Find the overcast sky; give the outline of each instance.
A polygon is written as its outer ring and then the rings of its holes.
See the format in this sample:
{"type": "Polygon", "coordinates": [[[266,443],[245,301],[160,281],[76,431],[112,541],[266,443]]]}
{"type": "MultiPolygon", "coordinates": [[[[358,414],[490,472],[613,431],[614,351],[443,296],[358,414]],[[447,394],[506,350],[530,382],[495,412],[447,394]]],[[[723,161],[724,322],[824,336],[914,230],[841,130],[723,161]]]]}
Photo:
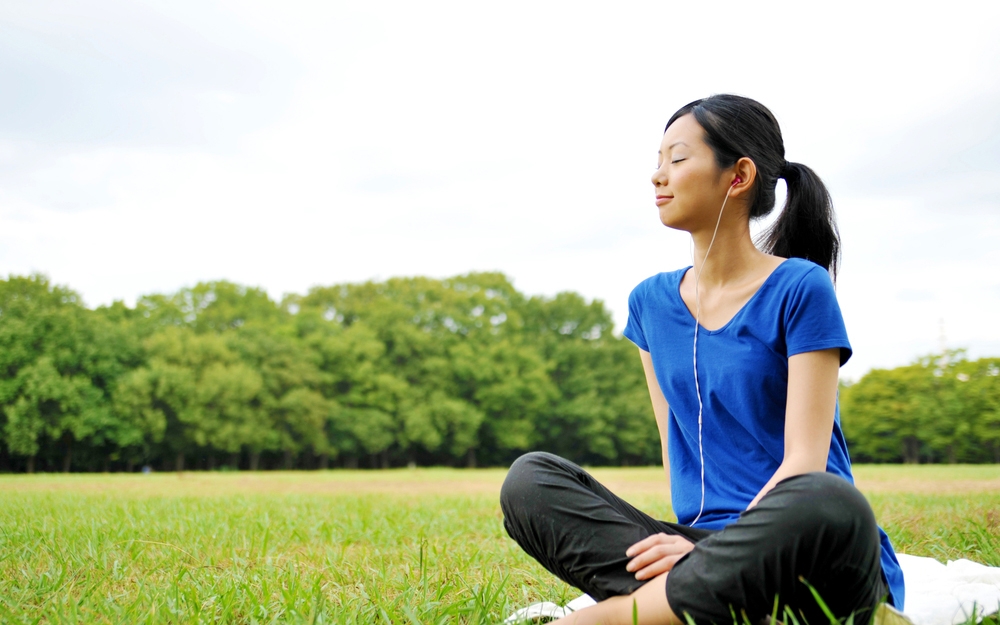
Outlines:
{"type": "Polygon", "coordinates": [[[904,3],[546,2],[182,2],[5,0],[0,6],[0,274],[40,271],[80,292],[90,307],[221,278],[265,288],[276,298],[317,285],[409,275],[447,276],[477,270],[502,270],[528,295],[572,290],[607,303],[621,331],[631,288],[648,275],[690,264],[688,238],[660,226],[649,179],[665,121],[680,105],[712,93],[733,92],[756,98],[772,109],[783,126],[787,159],[811,165],[828,183],[838,212],[845,253],[837,290],[856,355],[841,373],[855,379],[873,367],[895,367],[939,348],[943,326],[948,347],[967,347],[972,357],[1000,355],[1000,45],[1000,3],[953,1],[926,12],[904,3]]]}

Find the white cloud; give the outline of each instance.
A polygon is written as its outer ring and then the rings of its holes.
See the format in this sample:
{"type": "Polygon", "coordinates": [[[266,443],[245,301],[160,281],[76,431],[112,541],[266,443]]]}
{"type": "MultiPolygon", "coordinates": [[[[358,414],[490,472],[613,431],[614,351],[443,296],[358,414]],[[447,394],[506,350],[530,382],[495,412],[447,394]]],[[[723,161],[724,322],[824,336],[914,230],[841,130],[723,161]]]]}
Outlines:
{"type": "Polygon", "coordinates": [[[0,47],[0,72],[20,72],[11,110],[22,116],[0,124],[0,272],[42,271],[80,291],[91,305],[220,277],[266,288],[275,296],[320,284],[418,274],[444,276],[475,270],[503,270],[528,294],[573,290],[605,301],[623,326],[628,292],[643,277],[688,263],[688,239],[659,226],[648,180],[662,126],[676,107],[712,92],[732,91],[758,98],[773,109],[784,127],[788,158],[809,164],[829,181],[842,221],[846,259],[838,290],[857,355],[843,372],[855,377],[873,365],[893,366],[937,347],[940,318],[945,318],[949,343],[988,346],[1000,341],[987,319],[1000,297],[995,274],[997,143],[977,140],[975,130],[992,120],[1000,84],[1000,46],[992,32],[1000,7],[957,2],[946,12],[901,11],[870,4],[823,6],[768,2],[747,13],[739,5],[649,2],[599,6],[576,3],[232,3],[28,3],[0,9],[0,29],[20,34],[0,47]],[[962,140],[951,154],[972,155],[979,168],[956,161],[940,176],[936,149],[955,136],[962,140]]]}

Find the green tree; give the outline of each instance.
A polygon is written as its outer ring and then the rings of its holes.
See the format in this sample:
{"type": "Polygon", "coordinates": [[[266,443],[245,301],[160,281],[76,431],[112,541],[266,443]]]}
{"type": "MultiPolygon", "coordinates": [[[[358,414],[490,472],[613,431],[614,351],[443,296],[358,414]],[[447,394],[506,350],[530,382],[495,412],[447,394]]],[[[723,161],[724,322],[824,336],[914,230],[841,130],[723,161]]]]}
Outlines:
{"type": "Polygon", "coordinates": [[[599,300],[588,302],[577,293],[560,293],[553,298],[533,297],[524,305],[524,341],[537,347],[548,363],[557,394],[547,417],[539,422],[541,445],[558,454],[593,463],[625,462],[640,463],[659,461],[659,441],[638,350],[628,339],[613,336],[611,316],[599,300]]]}
{"type": "Polygon", "coordinates": [[[242,286],[226,281],[199,283],[193,287],[183,289],[172,295],[155,294],[141,297],[135,309],[156,327],[173,326],[186,326],[199,333],[221,333],[254,322],[265,324],[281,323],[285,313],[262,289],[242,286]]]}
{"type": "Polygon", "coordinates": [[[259,374],[244,363],[228,348],[223,338],[212,334],[198,335],[186,327],[166,327],[145,340],[150,362],[124,376],[116,391],[115,405],[121,410],[129,410],[131,422],[149,424],[153,443],[163,442],[174,455],[175,469],[182,471],[186,457],[199,448],[209,447],[233,454],[247,446],[253,455],[274,444],[276,434],[267,426],[261,406],[263,382],[259,374]]]}
{"type": "Polygon", "coordinates": [[[921,460],[954,462],[988,460],[993,453],[984,452],[984,445],[991,451],[996,432],[993,418],[997,395],[996,359],[968,362],[962,350],[953,350],[942,354],[925,356],[906,366],[890,370],[874,369],[856,383],[841,390],[841,403],[845,431],[855,457],[862,460],[916,463],[921,460]]]}
{"type": "Polygon", "coordinates": [[[907,463],[919,462],[927,436],[926,420],[930,417],[925,400],[921,401],[933,384],[931,372],[919,364],[888,370],[875,368],[841,394],[841,415],[844,430],[854,457],[882,462],[902,460],[907,463]]]}
{"type": "Polygon", "coordinates": [[[0,284],[0,418],[9,453],[27,457],[27,469],[33,472],[36,454],[45,443],[62,447],[64,472],[70,470],[74,449],[82,443],[88,448],[101,448],[109,444],[120,444],[123,432],[109,408],[107,393],[123,370],[122,353],[116,353],[115,330],[94,317],[83,305],[75,292],[52,284],[43,276],[11,276],[0,284]]]}
{"type": "Polygon", "coordinates": [[[253,321],[225,333],[227,347],[260,376],[262,383],[260,396],[261,408],[266,419],[261,425],[274,435],[261,438],[254,454],[267,449],[276,449],[284,455],[283,466],[290,469],[297,455],[307,450],[318,455],[329,454],[330,446],[326,431],[330,410],[321,392],[324,377],[318,366],[319,356],[294,334],[294,328],[288,319],[282,319],[282,324],[253,321]]]}
{"type": "MultiPolygon", "coordinates": [[[[533,449],[539,440],[537,424],[547,413],[556,395],[556,388],[549,377],[546,363],[536,351],[527,346],[516,345],[506,339],[484,349],[476,350],[467,344],[457,345],[452,351],[461,397],[477,408],[484,416],[480,442],[492,452],[489,459],[494,462],[510,457],[513,453],[533,449]]],[[[471,454],[468,464],[476,464],[471,454]]]]}
{"type": "Polygon", "coordinates": [[[983,452],[977,461],[1000,463],[1000,358],[984,358],[971,363],[967,391],[978,417],[974,425],[974,432],[971,438],[983,452]]]}

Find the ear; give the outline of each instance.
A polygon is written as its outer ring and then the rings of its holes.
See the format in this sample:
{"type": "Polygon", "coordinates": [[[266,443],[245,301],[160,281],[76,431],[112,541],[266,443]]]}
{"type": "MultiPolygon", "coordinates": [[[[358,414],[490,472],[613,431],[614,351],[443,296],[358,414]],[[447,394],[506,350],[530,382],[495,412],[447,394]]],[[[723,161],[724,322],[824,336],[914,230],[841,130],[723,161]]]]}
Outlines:
{"type": "Polygon", "coordinates": [[[737,197],[747,192],[752,188],[756,181],[757,169],[753,161],[747,157],[741,157],[730,169],[730,183],[732,187],[731,197],[737,197]]]}

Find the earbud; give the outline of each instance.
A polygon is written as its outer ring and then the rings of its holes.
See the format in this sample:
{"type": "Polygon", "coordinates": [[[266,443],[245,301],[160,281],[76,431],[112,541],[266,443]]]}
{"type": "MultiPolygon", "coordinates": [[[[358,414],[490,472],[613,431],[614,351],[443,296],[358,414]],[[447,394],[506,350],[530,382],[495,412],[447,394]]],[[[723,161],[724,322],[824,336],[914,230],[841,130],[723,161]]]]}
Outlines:
{"type": "Polygon", "coordinates": [[[732,185],[733,186],[734,186],[742,182],[742,180],[738,175],[733,182],[732,185]]]}

